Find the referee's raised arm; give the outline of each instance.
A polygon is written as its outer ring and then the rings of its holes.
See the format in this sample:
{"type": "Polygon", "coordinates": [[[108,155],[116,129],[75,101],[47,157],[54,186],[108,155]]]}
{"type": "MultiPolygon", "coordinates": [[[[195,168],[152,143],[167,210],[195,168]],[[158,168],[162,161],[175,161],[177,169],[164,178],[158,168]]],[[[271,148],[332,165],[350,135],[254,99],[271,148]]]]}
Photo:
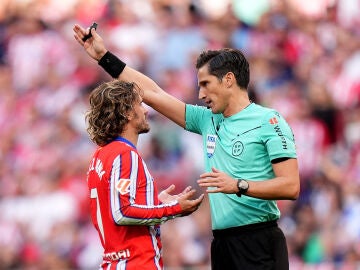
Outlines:
{"type": "Polygon", "coordinates": [[[73,28],[74,33],[74,37],[85,50],[90,57],[97,61],[100,66],[113,78],[131,82],[136,82],[143,92],[143,101],[148,105],[183,128],[185,127],[185,103],[166,92],[150,78],[142,73],[128,66],[106,48],[103,38],[96,32],[96,29],[91,29],[92,36],[84,42],[83,37],[89,34],[90,28],[85,29],[76,23],[73,28]]]}

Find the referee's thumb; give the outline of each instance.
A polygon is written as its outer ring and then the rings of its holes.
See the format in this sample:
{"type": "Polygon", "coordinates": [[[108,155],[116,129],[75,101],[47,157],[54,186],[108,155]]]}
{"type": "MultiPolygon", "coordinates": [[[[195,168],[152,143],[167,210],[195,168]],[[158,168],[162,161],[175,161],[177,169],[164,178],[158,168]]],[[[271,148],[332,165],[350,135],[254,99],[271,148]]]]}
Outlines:
{"type": "Polygon", "coordinates": [[[96,39],[99,39],[100,37],[97,33],[95,28],[91,28],[91,32],[92,36],[96,39]]]}

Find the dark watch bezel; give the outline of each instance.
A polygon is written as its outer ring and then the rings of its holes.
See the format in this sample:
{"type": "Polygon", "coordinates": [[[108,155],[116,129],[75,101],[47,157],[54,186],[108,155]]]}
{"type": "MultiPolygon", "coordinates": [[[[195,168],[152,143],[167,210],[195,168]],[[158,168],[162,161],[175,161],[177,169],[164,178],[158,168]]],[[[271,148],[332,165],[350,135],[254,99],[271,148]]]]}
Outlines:
{"type": "Polygon", "coordinates": [[[249,188],[249,185],[247,181],[243,179],[238,179],[237,186],[239,191],[235,194],[239,197],[241,197],[241,195],[246,194],[249,188]],[[240,185],[240,183],[243,181],[247,183],[247,188],[242,188],[240,185]]]}

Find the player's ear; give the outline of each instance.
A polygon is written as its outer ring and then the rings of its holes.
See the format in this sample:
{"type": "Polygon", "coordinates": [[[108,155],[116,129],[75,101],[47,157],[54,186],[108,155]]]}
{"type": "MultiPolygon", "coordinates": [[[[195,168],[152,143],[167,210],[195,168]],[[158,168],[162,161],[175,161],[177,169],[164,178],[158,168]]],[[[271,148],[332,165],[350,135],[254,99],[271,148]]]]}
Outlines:
{"type": "Polygon", "coordinates": [[[128,111],[125,116],[127,116],[125,117],[129,120],[128,121],[134,120],[132,119],[136,118],[136,113],[134,109],[133,109],[129,111],[128,111]]]}
{"type": "Polygon", "coordinates": [[[135,112],[132,111],[128,112],[125,116],[129,122],[130,121],[134,118],[134,113],[135,112]]]}

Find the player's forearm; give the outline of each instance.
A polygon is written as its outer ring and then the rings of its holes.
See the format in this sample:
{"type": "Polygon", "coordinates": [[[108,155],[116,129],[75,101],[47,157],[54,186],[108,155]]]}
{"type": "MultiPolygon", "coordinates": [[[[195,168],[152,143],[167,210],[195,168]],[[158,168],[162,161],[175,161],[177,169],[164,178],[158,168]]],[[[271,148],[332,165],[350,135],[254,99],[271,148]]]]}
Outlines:
{"type": "Polygon", "coordinates": [[[173,203],[160,205],[151,206],[147,205],[129,205],[115,212],[114,218],[115,222],[120,225],[152,225],[161,224],[167,221],[175,218],[181,215],[182,210],[179,204],[175,200],[173,203]]]}

